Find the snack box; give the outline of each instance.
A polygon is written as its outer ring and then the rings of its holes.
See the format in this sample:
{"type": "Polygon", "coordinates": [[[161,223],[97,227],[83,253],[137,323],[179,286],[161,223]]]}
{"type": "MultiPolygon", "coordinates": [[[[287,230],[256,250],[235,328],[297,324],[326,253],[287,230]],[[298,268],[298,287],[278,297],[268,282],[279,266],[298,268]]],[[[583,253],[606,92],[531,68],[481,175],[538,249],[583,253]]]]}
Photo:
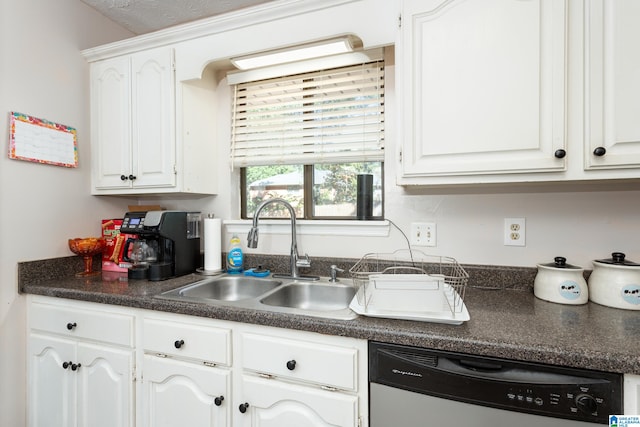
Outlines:
{"type": "Polygon", "coordinates": [[[102,271],[127,272],[129,267],[131,267],[131,263],[124,260],[124,247],[127,239],[137,239],[138,235],[120,233],[120,228],[124,219],[102,219],[102,236],[106,242],[106,246],[102,256],[102,271]]]}

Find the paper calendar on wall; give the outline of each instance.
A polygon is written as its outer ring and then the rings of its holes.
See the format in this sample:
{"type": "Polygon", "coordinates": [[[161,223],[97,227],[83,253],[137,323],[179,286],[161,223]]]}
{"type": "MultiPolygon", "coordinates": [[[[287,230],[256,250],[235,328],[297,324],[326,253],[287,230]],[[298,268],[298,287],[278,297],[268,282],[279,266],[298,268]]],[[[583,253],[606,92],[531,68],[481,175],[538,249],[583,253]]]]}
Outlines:
{"type": "Polygon", "coordinates": [[[77,143],[77,132],[75,128],[41,119],[16,112],[11,112],[10,123],[9,158],[73,168],[78,166],[77,143]]]}

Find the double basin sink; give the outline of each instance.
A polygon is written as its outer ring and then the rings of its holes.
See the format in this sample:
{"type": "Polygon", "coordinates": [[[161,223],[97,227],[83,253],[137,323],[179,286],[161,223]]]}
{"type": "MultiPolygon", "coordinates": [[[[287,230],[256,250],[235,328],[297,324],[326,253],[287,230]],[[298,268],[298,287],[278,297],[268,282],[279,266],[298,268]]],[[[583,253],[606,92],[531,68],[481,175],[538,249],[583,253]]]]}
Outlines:
{"type": "Polygon", "coordinates": [[[278,279],[271,277],[261,278],[226,274],[218,276],[206,278],[170,291],[165,292],[157,296],[159,298],[196,303],[252,309],[272,312],[297,314],[335,319],[348,320],[356,318],[357,314],[349,309],[349,305],[355,294],[356,290],[351,284],[350,280],[343,279],[339,282],[331,282],[327,279],[312,281],[301,279],[278,279]]]}

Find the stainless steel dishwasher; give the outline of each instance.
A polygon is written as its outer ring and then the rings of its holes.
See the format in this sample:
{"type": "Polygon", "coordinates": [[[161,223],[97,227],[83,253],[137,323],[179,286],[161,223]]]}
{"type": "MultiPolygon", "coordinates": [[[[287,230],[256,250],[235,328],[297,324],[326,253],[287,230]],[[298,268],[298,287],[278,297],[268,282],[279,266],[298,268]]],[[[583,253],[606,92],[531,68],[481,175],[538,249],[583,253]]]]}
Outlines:
{"type": "Polygon", "coordinates": [[[429,427],[454,426],[477,427],[593,427],[594,423],[608,425],[608,415],[622,414],[622,375],[581,369],[576,369],[430,350],[398,345],[369,342],[370,427],[429,427]]]}

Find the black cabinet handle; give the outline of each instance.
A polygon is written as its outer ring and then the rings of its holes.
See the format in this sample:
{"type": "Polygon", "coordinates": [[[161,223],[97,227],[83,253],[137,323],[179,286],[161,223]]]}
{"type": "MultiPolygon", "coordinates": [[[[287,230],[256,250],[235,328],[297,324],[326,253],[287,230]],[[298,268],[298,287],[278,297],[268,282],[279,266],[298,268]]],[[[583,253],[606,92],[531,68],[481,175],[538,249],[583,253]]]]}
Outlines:
{"type": "Polygon", "coordinates": [[[175,348],[179,349],[185,344],[184,340],[176,340],[174,343],[175,348]]]}
{"type": "Polygon", "coordinates": [[[74,329],[77,325],[77,323],[73,322],[75,323],[67,323],[66,327],[69,331],[70,330],[74,329]]]}
{"type": "Polygon", "coordinates": [[[63,370],[64,368],[65,370],[69,368],[70,365],[71,367],[72,362],[66,362],[66,361],[62,363],[63,370]]]}
{"type": "Polygon", "coordinates": [[[75,371],[81,367],[81,364],[79,363],[77,364],[71,364],[71,367],[72,371],[75,371]]]}
{"type": "Polygon", "coordinates": [[[128,178],[128,179],[133,181],[133,179],[134,181],[137,177],[131,174],[130,174],[128,178]]]}
{"type": "Polygon", "coordinates": [[[244,414],[247,410],[249,406],[249,404],[248,403],[244,403],[239,405],[239,411],[244,414]]]}
{"type": "Polygon", "coordinates": [[[606,153],[606,149],[603,147],[598,147],[594,149],[593,154],[596,156],[600,157],[605,155],[606,153]]]}
{"type": "Polygon", "coordinates": [[[125,181],[129,179],[127,176],[123,175],[121,175],[120,179],[123,181],[125,181]]]}
{"type": "Polygon", "coordinates": [[[291,360],[286,363],[287,370],[293,371],[295,369],[296,365],[296,361],[295,360],[291,360]]]}
{"type": "Polygon", "coordinates": [[[219,396],[214,399],[214,402],[216,406],[221,406],[223,401],[224,401],[224,396],[219,396]]]}
{"type": "Polygon", "coordinates": [[[567,153],[566,154],[566,150],[562,149],[559,149],[555,151],[554,156],[559,159],[561,159],[565,157],[567,153]]]}

